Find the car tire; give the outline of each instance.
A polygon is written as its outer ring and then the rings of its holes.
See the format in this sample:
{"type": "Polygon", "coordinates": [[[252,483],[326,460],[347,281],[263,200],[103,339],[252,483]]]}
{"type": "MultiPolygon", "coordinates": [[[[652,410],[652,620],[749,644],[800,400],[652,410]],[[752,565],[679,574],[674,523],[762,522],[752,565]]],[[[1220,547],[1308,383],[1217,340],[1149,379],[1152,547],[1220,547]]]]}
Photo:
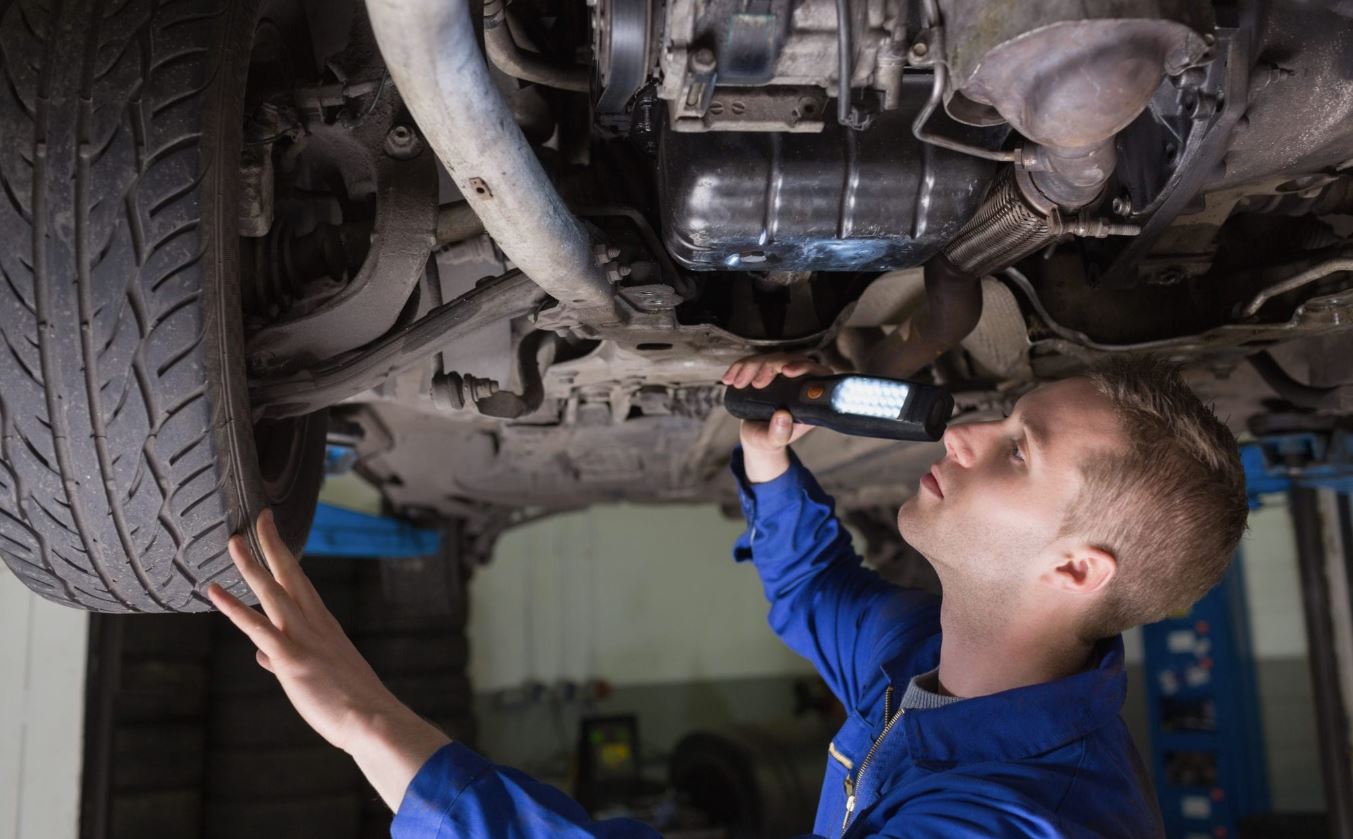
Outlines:
{"type": "Polygon", "coordinates": [[[254,0],[32,0],[8,4],[0,16],[0,183],[0,339],[0,554],[10,569],[46,599],[100,612],[177,612],[209,610],[204,588],[211,580],[248,597],[226,551],[227,539],[272,505],[288,545],[299,551],[309,529],[322,476],[324,415],[254,428],[248,403],[238,269],[237,189],[244,97],[256,11],[254,0]]]}

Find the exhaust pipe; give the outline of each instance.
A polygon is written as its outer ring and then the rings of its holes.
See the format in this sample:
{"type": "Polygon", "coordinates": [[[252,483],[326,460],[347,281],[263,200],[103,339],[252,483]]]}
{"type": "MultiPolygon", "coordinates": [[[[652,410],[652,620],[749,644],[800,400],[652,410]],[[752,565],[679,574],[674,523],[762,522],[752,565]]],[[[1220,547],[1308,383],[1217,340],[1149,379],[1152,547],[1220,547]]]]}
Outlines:
{"type": "Polygon", "coordinates": [[[372,27],[390,74],[419,128],[488,232],[516,266],[582,322],[598,327],[619,322],[612,286],[602,268],[594,261],[592,242],[581,222],[570,212],[548,178],[492,80],[475,35],[467,0],[366,0],[372,27]]]}

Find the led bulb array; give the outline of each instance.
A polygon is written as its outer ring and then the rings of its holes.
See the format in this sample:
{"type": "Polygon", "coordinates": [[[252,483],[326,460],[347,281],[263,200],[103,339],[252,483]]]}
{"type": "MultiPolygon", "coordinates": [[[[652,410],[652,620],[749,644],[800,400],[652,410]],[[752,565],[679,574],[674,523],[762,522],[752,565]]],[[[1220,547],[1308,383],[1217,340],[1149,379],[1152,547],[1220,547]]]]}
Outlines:
{"type": "Polygon", "coordinates": [[[831,404],[834,411],[841,413],[890,419],[896,419],[900,417],[910,391],[908,384],[890,380],[865,377],[849,377],[840,381],[832,392],[831,404]]]}

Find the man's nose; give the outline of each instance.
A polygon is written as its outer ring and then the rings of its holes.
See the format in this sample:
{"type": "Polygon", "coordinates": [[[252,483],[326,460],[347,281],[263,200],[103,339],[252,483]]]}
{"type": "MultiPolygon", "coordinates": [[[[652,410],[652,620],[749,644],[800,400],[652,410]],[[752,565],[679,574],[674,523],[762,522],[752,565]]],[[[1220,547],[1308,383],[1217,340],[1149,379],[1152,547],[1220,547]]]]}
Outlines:
{"type": "Polygon", "coordinates": [[[957,465],[966,468],[973,466],[987,453],[992,449],[1001,436],[1001,422],[978,422],[949,426],[943,436],[942,440],[949,455],[957,465]]]}
{"type": "Polygon", "coordinates": [[[950,425],[943,435],[942,440],[948,455],[959,466],[965,468],[971,466],[975,459],[975,452],[973,445],[971,425],[950,425]]]}

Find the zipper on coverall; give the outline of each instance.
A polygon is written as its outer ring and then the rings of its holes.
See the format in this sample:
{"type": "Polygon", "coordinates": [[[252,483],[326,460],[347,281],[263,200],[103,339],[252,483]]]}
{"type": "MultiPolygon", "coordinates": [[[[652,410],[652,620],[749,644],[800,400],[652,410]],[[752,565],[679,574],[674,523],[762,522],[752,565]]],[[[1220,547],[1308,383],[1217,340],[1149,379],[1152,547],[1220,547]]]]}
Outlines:
{"type": "Polygon", "coordinates": [[[890,716],[891,708],[891,698],[893,689],[890,684],[885,691],[884,716],[886,721],[883,729],[867,753],[853,779],[848,772],[843,782],[846,796],[846,808],[841,830],[842,837],[846,833],[856,804],[855,791],[863,780],[876,751],[897,722],[905,714],[905,709],[899,708],[896,714],[890,716]]]}

